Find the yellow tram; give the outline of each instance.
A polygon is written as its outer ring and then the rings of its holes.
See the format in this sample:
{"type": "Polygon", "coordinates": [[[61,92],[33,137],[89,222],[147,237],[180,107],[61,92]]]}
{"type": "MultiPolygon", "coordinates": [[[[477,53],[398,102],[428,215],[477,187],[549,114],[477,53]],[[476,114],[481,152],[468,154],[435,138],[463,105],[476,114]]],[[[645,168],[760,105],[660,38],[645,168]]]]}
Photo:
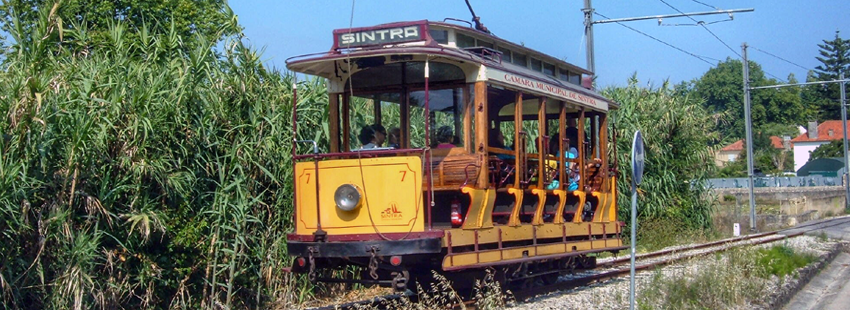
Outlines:
{"type": "Polygon", "coordinates": [[[592,90],[589,83],[592,72],[477,29],[449,23],[423,20],[335,30],[333,47],[329,52],[295,57],[286,61],[290,70],[327,79],[328,91],[329,149],[309,154],[295,154],[294,186],[295,232],[288,236],[288,252],[296,258],[290,271],[309,274],[316,281],[347,281],[386,285],[402,289],[414,280],[426,278],[432,269],[456,279],[493,267],[504,281],[525,283],[538,277],[548,282],[567,269],[596,265],[592,253],[624,250],[616,203],[616,165],[608,162],[608,111],[618,106],[592,90]],[[361,266],[365,272],[359,279],[329,279],[323,271],[351,265],[361,266]],[[352,124],[352,108],[371,107],[372,124],[352,124]]]}

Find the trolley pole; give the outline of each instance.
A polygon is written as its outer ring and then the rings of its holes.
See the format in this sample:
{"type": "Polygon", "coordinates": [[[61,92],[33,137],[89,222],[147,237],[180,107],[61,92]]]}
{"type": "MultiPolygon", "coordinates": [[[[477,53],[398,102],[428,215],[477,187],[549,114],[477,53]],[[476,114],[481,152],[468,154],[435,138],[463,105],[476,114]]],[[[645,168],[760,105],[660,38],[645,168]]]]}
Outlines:
{"type": "Polygon", "coordinates": [[[756,229],[756,217],[754,193],[753,166],[753,144],[752,125],[750,101],[749,72],[748,67],[747,48],[748,46],[745,41],[742,45],[743,71],[743,79],[744,97],[746,128],[745,127],[746,134],[745,141],[747,153],[748,181],[748,187],[750,211],[750,230],[755,233],[756,229]]]}

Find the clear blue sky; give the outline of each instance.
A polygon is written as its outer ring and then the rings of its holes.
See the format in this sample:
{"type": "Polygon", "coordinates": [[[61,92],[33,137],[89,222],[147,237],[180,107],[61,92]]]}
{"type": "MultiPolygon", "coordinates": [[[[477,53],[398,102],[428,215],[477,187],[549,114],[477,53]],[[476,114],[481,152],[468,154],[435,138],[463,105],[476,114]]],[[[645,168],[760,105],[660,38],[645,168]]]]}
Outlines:
{"type": "MultiPolygon", "coordinates": [[[[712,65],[617,24],[598,24],[594,26],[597,74],[599,86],[624,85],[629,77],[636,72],[641,82],[657,85],[667,78],[674,83],[698,78],[720,60],[740,57],[742,42],[750,44],[749,59],[758,62],[767,73],[784,81],[791,72],[801,81],[805,79],[806,70],[764,53],[769,53],[810,69],[818,65],[818,45],[825,39],[833,39],[837,29],[843,38],[850,40],[850,0],[663,0],[682,12],[713,11],[706,4],[723,9],[755,8],[755,12],[734,14],[734,20],[707,25],[730,49],[701,26],[659,26],[657,20],[628,22],[624,24],[691,53],[705,57],[712,65]]],[[[230,2],[251,44],[264,50],[263,57],[271,65],[284,69],[286,58],[298,55],[326,51],[332,46],[332,29],[349,27],[352,1],[334,0],[244,0],[230,2]]],[[[582,0],[559,1],[529,0],[520,1],[470,0],[481,21],[496,35],[586,68],[583,30],[582,0]]],[[[359,0],[354,3],[353,27],[377,25],[383,23],[424,19],[440,21],[447,17],[470,20],[471,16],[463,0],[432,0],[428,1],[396,0],[359,0]]],[[[597,0],[592,3],[597,12],[611,18],[672,14],[678,13],[660,0],[619,1],[611,0],[597,0]]],[[[728,19],[726,15],[693,17],[707,23],[728,19]]],[[[663,24],[694,24],[689,18],[664,19],[663,24]]],[[[596,15],[593,20],[606,19],[596,15]]]]}

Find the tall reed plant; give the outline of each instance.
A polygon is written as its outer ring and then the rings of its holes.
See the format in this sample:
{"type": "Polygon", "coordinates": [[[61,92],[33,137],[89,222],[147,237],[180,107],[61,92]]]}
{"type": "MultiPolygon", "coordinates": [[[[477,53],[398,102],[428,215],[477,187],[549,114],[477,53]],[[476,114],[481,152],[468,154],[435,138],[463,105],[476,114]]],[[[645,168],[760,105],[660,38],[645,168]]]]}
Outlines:
{"type": "MultiPolygon", "coordinates": [[[[616,134],[616,152],[608,155],[617,160],[620,176],[617,186],[620,218],[627,221],[630,217],[631,173],[631,146],[634,133],[639,129],[642,133],[645,145],[645,165],[643,179],[638,191],[638,220],[668,220],[676,225],[698,229],[709,228],[711,224],[711,207],[715,199],[703,185],[709,175],[715,168],[713,156],[717,150],[710,146],[711,139],[716,139],[717,133],[713,131],[715,120],[701,105],[699,99],[677,94],[666,81],[658,88],[638,86],[637,78],[633,76],[626,87],[610,87],[603,90],[602,94],[620,104],[620,108],[611,113],[614,122],[609,122],[611,131],[616,134]]],[[[612,153],[615,148],[608,148],[612,153]]]]}
{"type": "Polygon", "coordinates": [[[0,251],[0,300],[7,309],[244,308],[287,307],[308,295],[309,282],[282,272],[290,262],[286,252],[285,235],[292,227],[291,151],[293,138],[320,140],[327,99],[325,83],[317,78],[298,82],[300,123],[298,133],[291,132],[293,75],[264,66],[257,50],[243,44],[240,36],[226,36],[222,42],[208,42],[202,37],[193,38],[192,48],[182,45],[186,39],[173,30],[162,32],[119,21],[107,25],[108,40],[90,40],[86,27],[64,27],[53,7],[38,7],[39,21],[31,27],[13,23],[0,77],[0,251]]]}

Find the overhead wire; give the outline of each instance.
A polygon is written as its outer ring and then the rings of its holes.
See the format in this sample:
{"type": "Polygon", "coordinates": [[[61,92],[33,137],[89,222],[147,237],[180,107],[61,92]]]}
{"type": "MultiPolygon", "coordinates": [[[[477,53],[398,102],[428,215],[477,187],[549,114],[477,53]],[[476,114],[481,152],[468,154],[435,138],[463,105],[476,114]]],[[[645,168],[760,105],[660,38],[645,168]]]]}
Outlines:
{"type": "Polygon", "coordinates": [[[701,4],[710,8],[714,8],[715,9],[720,10],[720,8],[715,6],[710,5],[700,1],[696,0],[690,0],[696,3],[701,4]]]}
{"type": "MultiPolygon", "coordinates": [[[[667,1],[663,0],[658,0],[679,13],[684,15],[688,18],[693,21],[697,24],[701,26],[716,39],[724,45],[724,46],[741,59],[743,59],[743,56],[730,46],[712,31],[707,27],[705,21],[698,21],[689,15],[668,3],[667,1]]],[[[764,70],[763,71],[765,74],[774,78],[778,80],[785,80],[778,77],[764,70]]],[[[691,0],[693,1],[711,7],[710,5],[695,0],[691,0]]]]}
{"type": "MultiPolygon", "coordinates": [[[[720,63],[720,60],[705,56],[698,55],[673,45],[634,28],[624,24],[621,22],[615,22],[618,24],[626,28],[643,35],[658,42],[698,59],[708,64],[713,67],[715,65],[705,59],[713,60],[720,63]]],[[[607,19],[611,19],[610,18],[598,12],[594,11],[594,14],[607,19]]]]}
{"type": "Polygon", "coordinates": [[[778,56],[753,46],[749,46],[756,50],[778,59],[795,66],[808,71],[813,71],[813,69],[804,67],[804,66],[798,64],[778,56]]]}
{"type": "Polygon", "coordinates": [[[669,7],[673,9],[679,13],[684,15],[702,27],[731,51],[740,58],[744,58],[737,51],[732,48],[718,36],[707,27],[704,22],[698,21],[689,15],[678,9],[674,7],[664,0],[658,0],[660,1],[669,7]]]}

